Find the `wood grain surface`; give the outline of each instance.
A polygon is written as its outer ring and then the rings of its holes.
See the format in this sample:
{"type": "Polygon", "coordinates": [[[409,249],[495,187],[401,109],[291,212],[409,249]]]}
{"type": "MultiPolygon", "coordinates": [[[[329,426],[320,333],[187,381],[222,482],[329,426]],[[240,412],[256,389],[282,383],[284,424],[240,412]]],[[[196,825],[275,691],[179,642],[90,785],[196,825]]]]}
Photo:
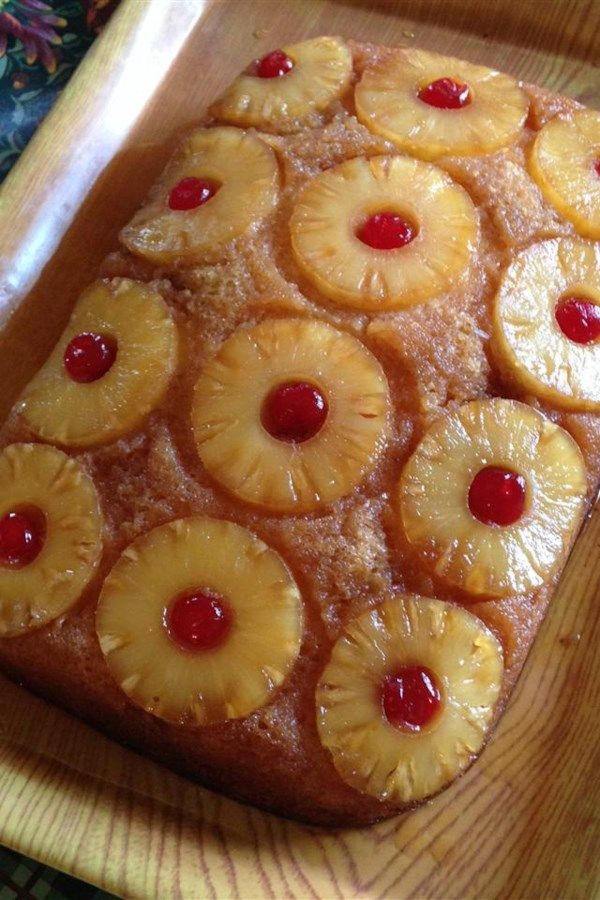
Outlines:
{"type": "MultiPolygon", "coordinates": [[[[588,898],[600,895],[600,754],[597,736],[600,704],[600,510],[595,511],[580,537],[549,613],[495,737],[477,765],[435,801],[413,813],[364,830],[328,832],[283,821],[211,794],[128,752],[16,686],[0,681],[0,842],[127,897],[503,898],[588,898]]],[[[372,3],[356,0],[127,0],[8,180],[0,196],[0,317],[16,310],[0,338],[1,415],[53,345],[79,290],[87,283],[168,156],[177,131],[198,119],[204,107],[249,59],[286,42],[325,32],[390,44],[415,44],[491,64],[600,108],[600,4],[591,0],[408,0],[372,3]]]]}

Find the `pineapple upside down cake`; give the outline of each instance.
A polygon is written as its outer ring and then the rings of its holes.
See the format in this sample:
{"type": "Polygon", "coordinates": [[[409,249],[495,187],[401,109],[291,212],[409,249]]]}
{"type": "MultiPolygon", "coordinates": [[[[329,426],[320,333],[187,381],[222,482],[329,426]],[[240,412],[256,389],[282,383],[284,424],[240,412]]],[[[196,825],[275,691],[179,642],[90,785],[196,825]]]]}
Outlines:
{"type": "Polygon", "coordinates": [[[136,749],[217,790],[280,813],[318,824],[364,824],[410,807],[448,786],[478,756],[505,706],[600,478],[600,113],[482,66],[416,49],[389,49],[321,37],[273,51],[244,70],[182,143],[94,281],[77,302],[57,347],[17,401],[3,430],[0,457],[0,665],[4,671],[136,749]]]}

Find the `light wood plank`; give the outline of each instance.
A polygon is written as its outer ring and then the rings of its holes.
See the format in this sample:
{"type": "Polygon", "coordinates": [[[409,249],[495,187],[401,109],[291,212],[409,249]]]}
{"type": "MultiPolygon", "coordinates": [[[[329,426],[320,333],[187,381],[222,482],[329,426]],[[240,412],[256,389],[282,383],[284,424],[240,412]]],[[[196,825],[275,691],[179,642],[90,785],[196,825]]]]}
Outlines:
{"type": "MultiPolygon", "coordinates": [[[[209,793],[126,751],[13,685],[0,683],[0,841],[119,894],[136,897],[407,897],[463,898],[593,897],[600,889],[598,708],[600,691],[600,656],[595,652],[600,636],[600,513],[595,513],[578,543],[558,593],[495,738],[477,766],[435,802],[407,816],[361,831],[324,832],[276,819],[209,793]]],[[[169,152],[175,132],[198,118],[204,106],[249,59],[285,42],[324,32],[387,43],[412,43],[488,63],[600,107],[598,76],[600,5],[590,0],[519,0],[408,0],[376,3],[328,0],[188,0],[128,0],[94,50],[4,188],[0,208],[0,302],[6,310],[18,303],[42,265],[50,263],[0,339],[0,375],[4,409],[50,349],[78,292],[115,241],[118,228],[138,205],[169,152]],[[89,136],[115,127],[98,149],[89,136]],[[197,24],[174,64],[169,67],[195,20],[197,24]]]]}

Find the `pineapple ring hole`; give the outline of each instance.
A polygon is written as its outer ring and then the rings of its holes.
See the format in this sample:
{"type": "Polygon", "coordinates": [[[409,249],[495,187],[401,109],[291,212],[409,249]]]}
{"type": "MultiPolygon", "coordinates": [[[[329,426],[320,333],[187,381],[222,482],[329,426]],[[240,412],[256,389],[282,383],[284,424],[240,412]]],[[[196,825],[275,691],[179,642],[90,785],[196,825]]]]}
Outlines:
{"type": "Polygon", "coordinates": [[[110,334],[91,332],[82,332],[71,339],[64,352],[63,359],[64,368],[72,380],[78,383],[91,383],[100,379],[111,369],[116,359],[118,350],[118,343],[116,338],[110,334]]]}
{"type": "Polygon", "coordinates": [[[458,110],[470,105],[473,99],[472,89],[466,82],[448,76],[421,83],[417,92],[417,98],[424,103],[435,108],[445,110],[458,110]]]}
{"type": "Polygon", "coordinates": [[[554,317],[560,331],[569,340],[580,345],[597,344],[600,340],[600,296],[595,296],[585,287],[578,286],[561,295],[554,308],[554,317]]]}
{"type": "Polygon", "coordinates": [[[33,562],[42,550],[45,542],[47,527],[46,516],[40,508],[32,504],[22,504],[6,512],[0,519],[0,565],[12,569],[21,569],[33,562]]]}
{"type": "Polygon", "coordinates": [[[195,209],[205,204],[216,195],[223,183],[215,179],[193,176],[186,176],[178,181],[169,191],[168,200],[168,207],[174,211],[187,211],[195,209]]]}
{"type": "Polygon", "coordinates": [[[364,244],[374,249],[383,250],[399,249],[412,242],[418,235],[419,229],[413,218],[401,212],[390,210],[381,210],[364,217],[356,225],[354,231],[355,236],[364,244]]]}
{"type": "Polygon", "coordinates": [[[282,49],[277,49],[254,61],[247,70],[247,74],[263,79],[270,79],[286,76],[294,67],[295,63],[282,49]]]}
{"type": "Polygon", "coordinates": [[[329,405],[324,391],[315,384],[302,380],[290,380],[276,386],[265,397],[261,412],[261,422],[266,431],[277,440],[295,443],[302,443],[317,435],[325,423],[329,410],[329,405]]]}
{"type": "Polygon", "coordinates": [[[219,595],[207,588],[202,587],[180,594],[173,599],[163,612],[163,625],[170,639],[183,651],[198,653],[216,649],[224,643],[229,635],[233,622],[233,613],[229,604],[219,595]]]}
{"type": "Polygon", "coordinates": [[[527,499],[527,483],[524,476],[508,468],[497,466],[486,466],[478,471],[471,482],[468,493],[468,507],[474,518],[488,526],[506,527],[514,524],[522,518],[525,512],[527,499]]]}
{"type": "Polygon", "coordinates": [[[440,678],[427,667],[420,665],[405,665],[385,677],[381,686],[381,704],[384,717],[391,726],[406,732],[421,732],[433,723],[443,707],[444,701],[440,678]]]}

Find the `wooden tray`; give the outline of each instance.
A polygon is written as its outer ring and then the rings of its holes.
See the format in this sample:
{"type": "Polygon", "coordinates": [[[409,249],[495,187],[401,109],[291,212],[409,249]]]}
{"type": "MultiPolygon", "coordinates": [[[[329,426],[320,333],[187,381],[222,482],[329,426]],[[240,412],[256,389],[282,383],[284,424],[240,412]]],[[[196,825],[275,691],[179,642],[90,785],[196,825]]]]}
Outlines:
{"type": "MultiPolygon", "coordinates": [[[[414,813],[366,830],[327,832],[279,820],[211,794],[126,751],[71,718],[4,681],[0,685],[0,842],[119,894],[138,897],[282,897],[590,898],[600,890],[600,758],[597,735],[600,686],[600,566],[600,514],[597,510],[579,540],[553,605],[497,734],[477,766],[436,801],[414,813]]],[[[600,5],[592,0],[405,0],[385,2],[319,0],[126,0],[11,174],[0,196],[0,322],[13,315],[0,336],[0,415],[53,346],[79,290],[90,280],[104,255],[116,245],[117,231],[139,204],[170,151],[169,137],[198,118],[204,107],[249,59],[290,41],[325,32],[391,44],[416,44],[492,65],[599,107],[600,5]]]]}

